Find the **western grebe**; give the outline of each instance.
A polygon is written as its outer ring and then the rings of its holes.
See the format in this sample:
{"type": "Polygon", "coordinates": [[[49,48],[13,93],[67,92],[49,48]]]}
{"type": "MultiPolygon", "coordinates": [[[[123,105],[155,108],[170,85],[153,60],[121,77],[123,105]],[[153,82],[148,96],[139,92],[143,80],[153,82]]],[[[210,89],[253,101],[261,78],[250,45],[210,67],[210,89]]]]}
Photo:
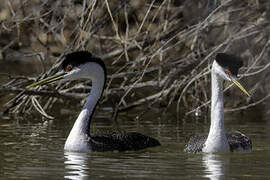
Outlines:
{"type": "Polygon", "coordinates": [[[211,74],[211,86],[212,90],[211,101],[211,123],[209,133],[208,135],[203,135],[195,136],[191,137],[188,143],[185,147],[184,151],[193,153],[202,152],[214,153],[217,152],[250,152],[252,149],[252,144],[250,139],[246,136],[238,131],[226,133],[224,126],[224,116],[223,93],[223,80],[231,81],[238,87],[247,95],[250,96],[249,94],[242,86],[233,76],[237,76],[238,70],[243,64],[242,60],[238,57],[231,55],[223,53],[218,53],[212,65],[211,74]]]}
{"type": "Polygon", "coordinates": [[[62,71],[53,76],[32,84],[25,88],[29,88],[53,82],[61,79],[65,80],[86,79],[92,79],[92,88],[80,113],[65,143],[64,149],[70,151],[119,151],[138,150],[150,147],[158,146],[160,145],[159,141],[155,139],[136,132],[129,132],[125,133],[115,132],[108,134],[92,136],[89,131],[90,131],[91,120],[97,104],[101,97],[103,93],[106,80],[106,68],[104,62],[100,58],[93,56],[90,52],[84,51],[78,51],[66,55],[64,60],[62,63],[62,71]]]}

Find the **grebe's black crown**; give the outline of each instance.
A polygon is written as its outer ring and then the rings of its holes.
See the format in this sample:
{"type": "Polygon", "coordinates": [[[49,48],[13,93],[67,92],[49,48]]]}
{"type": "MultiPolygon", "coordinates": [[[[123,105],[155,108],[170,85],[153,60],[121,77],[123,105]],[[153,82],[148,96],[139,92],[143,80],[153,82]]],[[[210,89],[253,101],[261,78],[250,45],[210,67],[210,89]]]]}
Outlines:
{"type": "Polygon", "coordinates": [[[74,67],[77,67],[84,64],[89,62],[93,62],[98,64],[103,68],[105,75],[106,73],[106,67],[103,61],[99,58],[95,56],[91,53],[87,51],[75,51],[77,52],[73,52],[66,55],[65,58],[62,63],[62,69],[65,70],[66,66],[71,65],[74,67]]]}
{"type": "Polygon", "coordinates": [[[237,76],[239,68],[243,66],[243,62],[241,58],[236,56],[224,53],[219,53],[217,54],[215,59],[218,64],[224,68],[225,68],[229,70],[230,70],[231,74],[235,76],[237,76]]]}

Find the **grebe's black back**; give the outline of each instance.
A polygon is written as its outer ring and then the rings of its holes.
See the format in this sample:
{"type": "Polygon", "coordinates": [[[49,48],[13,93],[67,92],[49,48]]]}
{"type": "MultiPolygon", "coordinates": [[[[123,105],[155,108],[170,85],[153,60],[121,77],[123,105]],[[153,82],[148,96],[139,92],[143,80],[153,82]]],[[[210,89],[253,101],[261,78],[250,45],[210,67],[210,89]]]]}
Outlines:
{"type": "Polygon", "coordinates": [[[250,96],[249,94],[242,86],[234,77],[237,76],[239,69],[243,64],[240,58],[233,55],[222,53],[218,53],[213,63],[211,73],[211,84],[212,88],[211,103],[211,124],[210,129],[208,135],[200,135],[191,137],[188,143],[185,147],[184,151],[193,153],[202,152],[214,153],[217,152],[250,152],[252,149],[252,144],[250,139],[239,131],[232,132],[226,133],[224,126],[224,117],[223,94],[223,81],[226,80],[231,81],[238,87],[246,94],[250,96]]]}
{"type": "Polygon", "coordinates": [[[84,51],[72,52],[74,53],[67,54],[62,64],[62,71],[53,76],[30,85],[26,87],[29,88],[45,84],[59,80],[92,79],[92,88],[90,93],[68,137],[66,141],[64,149],[70,151],[130,151],[143,149],[145,148],[158,146],[160,145],[159,141],[151,137],[146,136],[142,134],[134,132],[114,132],[109,134],[97,135],[90,135],[89,129],[90,131],[91,120],[97,104],[101,97],[103,93],[107,77],[105,64],[100,58],[93,56],[90,52],[84,51]]]}
{"type": "MultiPolygon", "coordinates": [[[[226,133],[226,135],[229,145],[229,151],[232,152],[250,152],[252,149],[252,144],[250,139],[239,131],[234,131],[232,132],[226,133]]],[[[188,143],[185,147],[184,152],[192,153],[196,153],[203,152],[203,148],[208,135],[196,135],[191,137],[188,143]]]]}

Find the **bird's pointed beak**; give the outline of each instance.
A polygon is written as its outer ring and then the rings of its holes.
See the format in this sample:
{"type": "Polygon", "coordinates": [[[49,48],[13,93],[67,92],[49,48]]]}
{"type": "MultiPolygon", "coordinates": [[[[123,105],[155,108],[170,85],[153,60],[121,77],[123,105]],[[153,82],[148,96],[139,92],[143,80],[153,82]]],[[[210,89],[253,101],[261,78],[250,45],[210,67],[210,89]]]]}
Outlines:
{"type": "Polygon", "coordinates": [[[51,83],[58,80],[63,79],[63,78],[66,73],[65,72],[62,72],[58,73],[55,75],[44,79],[38,82],[31,84],[25,87],[27,88],[27,89],[41,85],[45,85],[46,84],[51,83]]]}
{"type": "Polygon", "coordinates": [[[251,95],[246,91],[248,90],[245,90],[243,86],[235,79],[232,77],[231,78],[232,82],[243,92],[248,96],[250,97],[251,95]]]}

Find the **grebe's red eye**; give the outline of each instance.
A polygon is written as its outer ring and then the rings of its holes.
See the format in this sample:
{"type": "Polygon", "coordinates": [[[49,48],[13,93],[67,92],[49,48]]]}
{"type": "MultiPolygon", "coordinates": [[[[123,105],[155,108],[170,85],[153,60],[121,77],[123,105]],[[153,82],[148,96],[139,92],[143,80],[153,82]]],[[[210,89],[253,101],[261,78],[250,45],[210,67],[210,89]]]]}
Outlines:
{"type": "Polygon", "coordinates": [[[72,70],[72,65],[67,65],[69,66],[66,66],[65,70],[68,71],[72,70]]]}
{"type": "Polygon", "coordinates": [[[229,75],[232,73],[228,70],[225,70],[225,73],[229,75]]]}

